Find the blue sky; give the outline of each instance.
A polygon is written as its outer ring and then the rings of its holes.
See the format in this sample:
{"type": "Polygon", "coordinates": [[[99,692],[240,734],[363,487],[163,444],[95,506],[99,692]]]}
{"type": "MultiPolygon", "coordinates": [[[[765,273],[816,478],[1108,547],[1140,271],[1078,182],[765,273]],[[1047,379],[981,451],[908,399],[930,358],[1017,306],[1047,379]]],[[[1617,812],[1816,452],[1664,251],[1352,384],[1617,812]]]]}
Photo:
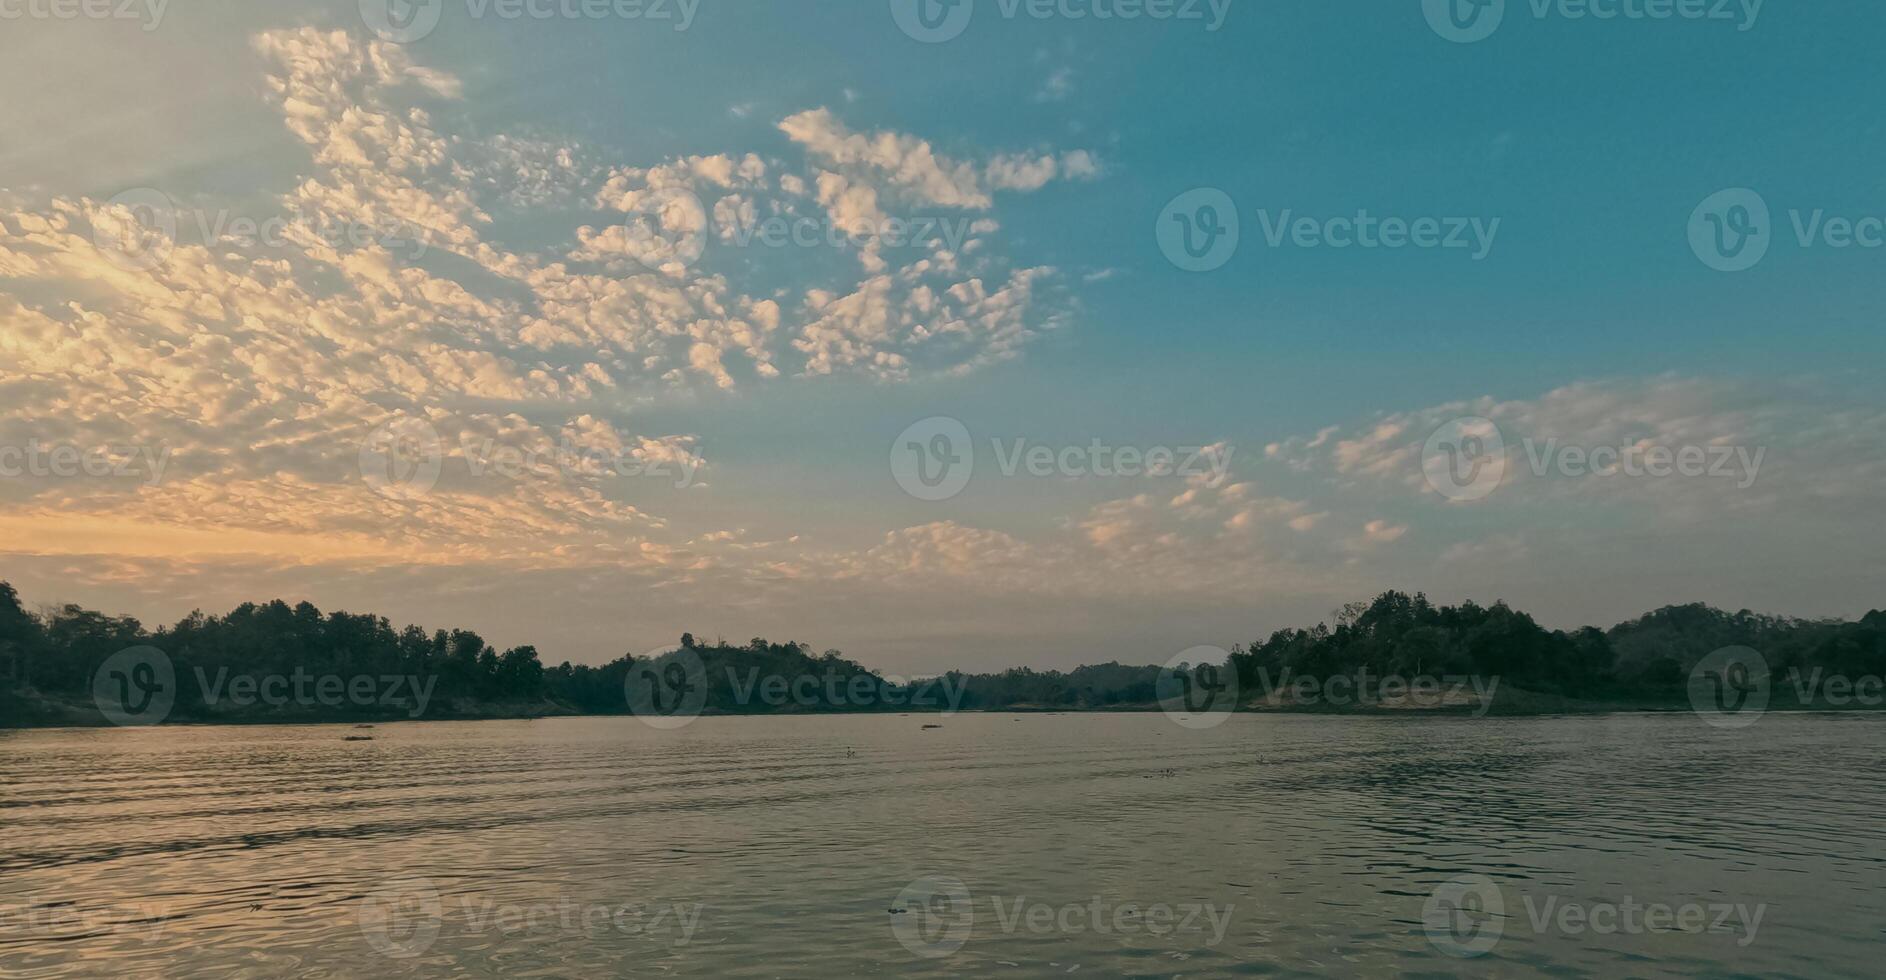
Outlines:
{"type": "Polygon", "coordinates": [[[1198,643],[1240,643],[1389,586],[1522,605],[1555,626],[1611,622],[1671,601],[1846,616],[1879,605],[1880,327],[1883,249],[1797,242],[1791,222],[1814,212],[1858,225],[1880,216],[1879,10],[1857,3],[1723,7],[1728,19],[1579,18],[1514,0],[1490,38],[1457,44],[1432,30],[1417,0],[1367,5],[1230,3],[1221,21],[1035,17],[980,0],[959,37],[925,44],[900,31],[891,4],[702,4],[684,31],[673,17],[505,19],[455,0],[424,38],[380,40],[356,3],[177,5],[151,23],[16,18],[0,45],[0,223],[0,328],[19,367],[0,381],[0,444],[165,445],[177,462],[152,483],[23,474],[0,483],[0,515],[15,542],[1,567],[31,597],[79,600],[160,620],[275,595],[453,625],[591,663],[694,633],[794,637],[896,670],[1160,659],[1198,643]],[[989,440],[1049,447],[1213,447],[1224,476],[1003,476],[989,440]],[[1758,479],[1537,472],[1529,444],[1763,450],[1758,479]],[[573,439],[598,451],[705,460],[697,485],[579,473],[473,474],[464,448],[573,439]],[[743,247],[722,232],[741,209],[823,227],[884,217],[958,224],[974,247],[743,247]],[[1355,217],[1498,223],[1487,250],[1271,245],[1266,221],[1355,217]],[[1490,497],[1452,500],[1423,479],[1429,433],[1458,417],[1490,419],[1506,442],[1508,476],[1490,497]],[[971,432],[976,476],[947,500],[921,500],[898,485],[890,447],[913,422],[941,415],[971,432]],[[383,244],[202,243],[200,214],[410,226],[430,237],[417,260],[383,244]],[[1699,203],[1727,188],[1752,188],[1772,213],[1767,255],[1744,272],[1712,269],[1688,239],[1699,203]],[[1156,237],[1169,201],[1200,187],[1224,192],[1241,225],[1237,250],[1209,273],[1177,268],[1156,237]],[[185,218],[158,266],[125,271],[101,244],[114,198],[155,189],[185,218]],[[445,446],[441,477],[392,495],[362,480],[361,447],[404,419],[423,421],[445,446]],[[648,225],[700,236],[700,256],[664,267],[615,233],[648,225]],[[649,210],[666,193],[694,202],[680,211],[649,210]]]}

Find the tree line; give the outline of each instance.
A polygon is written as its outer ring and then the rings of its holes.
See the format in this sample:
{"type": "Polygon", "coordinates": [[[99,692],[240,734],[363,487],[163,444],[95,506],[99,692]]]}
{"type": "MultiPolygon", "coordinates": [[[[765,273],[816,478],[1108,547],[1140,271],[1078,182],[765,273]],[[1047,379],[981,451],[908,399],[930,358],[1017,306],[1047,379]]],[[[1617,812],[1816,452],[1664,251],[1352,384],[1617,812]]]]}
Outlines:
{"type": "MultiPolygon", "coordinates": [[[[100,665],[118,651],[146,645],[161,650],[175,664],[180,721],[205,716],[203,678],[306,673],[347,677],[397,675],[435,679],[433,717],[626,713],[636,670],[650,660],[627,654],[599,667],[566,662],[547,668],[532,645],[498,650],[475,631],[396,627],[383,616],[317,610],[311,603],[246,603],[219,617],[196,611],[175,624],[149,630],[133,617],[113,616],[70,604],[28,611],[11,585],[0,581],[0,726],[46,711],[46,702],[85,703],[100,665]]],[[[1777,676],[1796,668],[1856,676],[1886,674],[1886,612],[1874,611],[1856,622],[1800,619],[1720,610],[1701,604],[1669,606],[1606,629],[1550,630],[1504,603],[1436,605],[1423,595],[1388,591],[1367,602],[1350,603],[1313,627],[1281,630],[1230,651],[1220,669],[1235,671],[1241,690],[1252,693],[1285,676],[1330,677],[1365,670],[1379,676],[1496,676],[1507,686],[1578,699],[1671,697],[1700,659],[1719,648],[1741,644],[1759,650],[1777,676]]],[[[666,681],[706,712],[1039,708],[1068,710],[1143,707],[1158,701],[1159,666],[1104,663],[1060,671],[1019,667],[989,674],[954,671],[922,681],[885,677],[831,649],[819,654],[800,642],[705,643],[687,634],[680,639],[694,674],[666,681]],[[814,679],[777,698],[758,684],[771,677],[814,679]]]]}

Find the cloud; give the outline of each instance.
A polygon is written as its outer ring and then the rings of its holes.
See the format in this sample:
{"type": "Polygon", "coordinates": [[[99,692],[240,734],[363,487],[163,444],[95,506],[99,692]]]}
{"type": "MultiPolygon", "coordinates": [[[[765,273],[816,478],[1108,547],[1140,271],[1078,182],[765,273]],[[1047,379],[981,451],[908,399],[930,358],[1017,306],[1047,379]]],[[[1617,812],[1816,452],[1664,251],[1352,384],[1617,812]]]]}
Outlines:
{"type": "Polygon", "coordinates": [[[986,210],[993,206],[993,191],[1034,191],[1060,176],[1084,180],[1098,175],[1098,165],[1091,153],[1081,149],[1061,154],[998,154],[982,166],[944,156],[923,138],[887,131],[865,134],[850,132],[828,109],[820,108],[794,114],[781,122],[780,129],[803,147],[814,161],[839,170],[856,179],[866,180],[917,204],[969,210],[986,210]]]}
{"type": "Polygon", "coordinates": [[[1581,382],[1557,388],[1535,399],[1506,401],[1483,397],[1381,416],[1364,424],[1332,427],[1267,446],[1266,457],[1300,473],[1325,476],[1347,488],[1387,487],[1440,507],[1448,503],[1429,486],[1423,473],[1422,449],[1431,435],[1457,418],[1476,417],[1491,420],[1504,444],[1505,480],[1483,503],[1489,507],[1564,507],[1580,503],[1651,508],[1664,520],[1705,521],[1732,514],[1776,512],[1805,498],[1851,506],[1864,499],[1886,469],[1886,413],[1804,381],[1757,383],[1733,380],[1665,376],[1581,382]],[[1627,472],[1619,459],[1647,460],[1651,451],[1681,454],[1704,472],[1665,477],[1627,472]]]}
{"type": "Polygon", "coordinates": [[[265,99],[307,154],[306,170],[269,203],[173,193],[175,230],[153,243],[159,262],[127,262],[122,242],[147,238],[160,215],[90,198],[0,196],[0,276],[37,287],[0,296],[0,438],[163,448],[174,461],[162,482],[11,480],[0,491],[12,551],[201,560],[632,568],[779,579],[791,565],[721,566],[737,542],[683,528],[621,501],[600,455],[672,467],[699,462],[697,435],[645,430],[628,409],[685,389],[720,389],[856,371],[884,381],[963,372],[1010,357],[1068,315],[1052,306],[1053,269],[1014,266],[990,244],[1000,225],[984,216],[965,222],[963,239],[860,251],[865,270],[841,289],[742,288],[746,267],[799,258],[761,250],[715,254],[728,225],[774,214],[818,216],[848,230],[870,231],[892,205],[963,206],[982,216],[994,205],[980,165],[949,160],[912,135],[850,133],[825,109],[785,120],[806,158],[786,162],[738,152],[684,156],[638,166],[600,163],[580,145],[504,133],[475,139],[452,133],[465,87],[456,76],[416,62],[410,49],[306,27],[257,35],[265,99]],[[414,419],[438,432],[443,476],[429,493],[390,498],[362,480],[360,449],[378,426],[414,419]],[[566,244],[540,252],[507,247],[508,216],[527,210],[543,220],[594,207],[601,216],[570,222],[566,244]],[[257,216],[276,230],[253,239],[201,231],[228,216],[257,216]],[[529,461],[509,471],[491,464],[510,453],[529,461]],[[687,246],[711,238],[703,257],[687,246]]]}
{"type": "Polygon", "coordinates": [[[1062,67],[1053,71],[1043,82],[1032,97],[1032,101],[1039,103],[1051,103],[1064,101],[1070,97],[1074,90],[1072,68],[1062,67]]]}

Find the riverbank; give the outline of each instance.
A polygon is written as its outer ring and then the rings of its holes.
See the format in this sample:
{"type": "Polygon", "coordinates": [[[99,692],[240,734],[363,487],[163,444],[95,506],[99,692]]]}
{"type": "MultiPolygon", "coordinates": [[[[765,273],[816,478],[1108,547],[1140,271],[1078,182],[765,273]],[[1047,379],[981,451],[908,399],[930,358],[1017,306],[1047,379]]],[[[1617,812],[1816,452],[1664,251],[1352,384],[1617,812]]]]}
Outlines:
{"type": "MultiPolygon", "coordinates": [[[[1392,717],[1399,716],[1533,717],[1653,712],[1676,713],[1695,711],[1684,691],[1582,699],[1507,686],[1485,701],[1455,698],[1435,700],[1407,697],[1348,703],[1254,699],[1241,704],[1237,713],[1392,717]]],[[[418,718],[406,710],[334,709],[318,706],[256,706],[212,711],[175,709],[163,720],[166,725],[374,725],[413,721],[515,721],[545,718],[634,718],[630,711],[588,712],[555,701],[489,702],[461,698],[433,704],[418,718]]],[[[825,715],[873,715],[1028,714],[1157,713],[1165,710],[1157,701],[1098,705],[1064,705],[1028,703],[955,709],[920,709],[795,706],[757,710],[703,709],[700,717],[749,717],[825,715]]],[[[0,729],[117,727],[95,704],[17,691],[0,693],[0,729]]],[[[1883,706],[1798,699],[1791,690],[1779,688],[1764,710],[1771,712],[1877,711],[1883,706]]]]}

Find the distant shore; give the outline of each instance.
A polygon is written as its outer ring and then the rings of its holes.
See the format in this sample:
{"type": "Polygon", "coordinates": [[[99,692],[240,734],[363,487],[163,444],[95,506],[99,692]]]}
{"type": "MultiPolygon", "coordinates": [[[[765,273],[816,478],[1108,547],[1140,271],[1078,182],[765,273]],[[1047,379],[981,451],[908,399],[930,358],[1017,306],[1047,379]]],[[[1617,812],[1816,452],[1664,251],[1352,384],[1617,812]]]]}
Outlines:
{"type": "MultiPolygon", "coordinates": [[[[1415,704],[1406,702],[1346,704],[1251,702],[1237,708],[1238,714],[1340,715],[1375,717],[1431,716],[1512,718],[1623,713],[1678,713],[1694,711],[1686,696],[1578,699],[1508,687],[1489,703],[1415,704]]],[[[553,702],[489,703],[462,700],[416,717],[404,711],[369,712],[310,709],[249,709],[215,712],[173,712],[162,724],[172,726],[349,725],[375,726],[407,722],[450,721],[525,721],[546,718],[635,718],[631,711],[587,712],[553,702]]],[[[763,710],[726,710],[708,706],[698,717],[785,717],[843,715],[946,716],[956,714],[1138,714],[1162,712],[1161,704],[1150,702],[1084,706],[1029,703],[959,709],[915,707],[788,707],[763,710]]],[[[94,704],[40,696],[23,699],[16,694],[0,698],[0,730],[118,727],[94,704]]],[[[1882,710],[1867,705],[1837,705],[1776,697],[1765,710],[1771,712],[1844,712],[1882,710]]]]}

